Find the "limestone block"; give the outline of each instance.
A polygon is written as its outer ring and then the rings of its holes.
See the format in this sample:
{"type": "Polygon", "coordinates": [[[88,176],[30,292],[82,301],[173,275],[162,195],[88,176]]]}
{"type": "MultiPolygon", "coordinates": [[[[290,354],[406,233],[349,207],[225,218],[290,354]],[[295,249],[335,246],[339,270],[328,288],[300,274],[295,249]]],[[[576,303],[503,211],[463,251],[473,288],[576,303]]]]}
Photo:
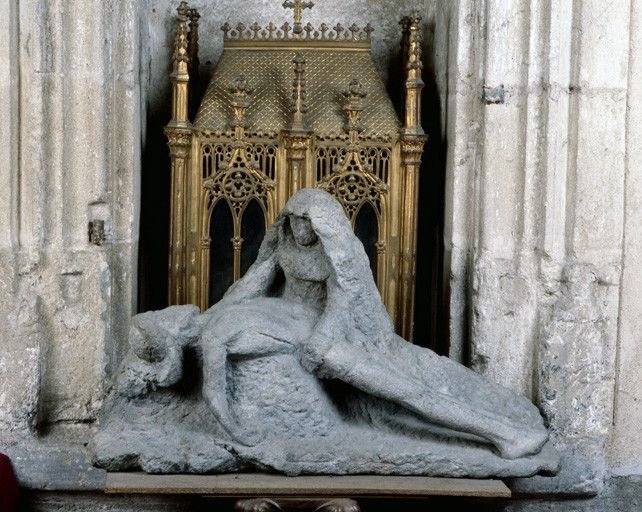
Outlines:
{"type": "Polygon", "coordinates": [[[494,381],[517,391],[526,396],[532,396],[532,368],[535,363],[532,345],[532,334],[537,325],[538,283],[531,276],[516,268],[511,260],[492,259],[483,255],[475,264],[472,286],[473,313],[472,324],[471,364],[474,369],[494,381]]]}
{"type": "MultiPolygon", "coordinates": [[[[561,282],[547,283],[546,292],[549,301],[542,303],[545,312],[542,319],[538,351],[539,369],[539,402],[560,447],[569,451],[567,476],[559,479],[568,481],[569,489],[584,492],[600,490],[605,465],[605,447],[612,419],[613,389],[615,374],[614,370],[619,274],[619,268],[600,268],[579,264],[565,268],[561,282]]],[[[561,483],[550,482],[555,486],[561,483]]]]}
{"type": "Polygon", "coordinates": [[[32,434],[24,433],[3,433],[0,439],[0,451],[6,454],[11,458],[13,467],[20,486],[27,489],[35,489],[55,491],[96,491],[101,492],[105,485],[105,472],[90,465],[86,448],[82,443],[85,439],[83,429],[77,427],[72,431],[63,436],[53,436],[46,440],[32,434]]]}
{"type": "Polygon", "coordinates": [[[103,254],[98,249],[85,252],[72,253],[59,273],[49,272],[42,276],[43,286],[41,293],[46,321],[47,335],[46,358],[43,362],[42,422],[66,421],[90,421],[94,419],[100,406],[105,380],[105,345],[108,339],[108,316],[111,299],[111,275],[103,254]],[[93,297],[90,302],[86,297],[93,297]]]}
{"type": "Polygon", "coordinates": [[[575,172],[570,174],[569,197],[569,206],[573,209],[569,219],[573,226],[573,244],[572,249],[578,260],[597,265],[607,262],[618,262],[621,258],[623,216],[624,206],[625,132],[626,93],[622,88],[605,92],[589,90],[580,91],[577,100],[578,115],[577,154],[575,164],[575,172]]]}
{"type": "Polygon", "coordinates": [[[0,353],[0,432],[16,431],[21,432],[29,432],[37,423],[39,414],[41,379],[40,374],[44,336],[41,325],[42,315],[42,304],[39,297],[33,292],[37,285],[30,276],[15,276],[14,256],[6,249],[0,252],[0,273],[3,277],[0,281],[0,314],[3,321],[0,327],[0,339],[2,339],[2,349],[0,353]]]}
{"type": "Polygon", "coordinates": [[[630,37],[628,28],[631,17],[630,0],[618,0],[605,4],[599,0],[590,0],[580,6],[577,19],[578,27],[578,34],[580,38],[577,57],[581,64],[578,68],[578,86],[588,85],[593,88],[602,89],[625,89],[627,85],[629,69],[628,65],[630,37]]]}
{"type": "Polygon", "coordinates": [[[503,512],[541,512],[545,511],[566,512],[601,512],[606,511],[635,512],[642,508],[642,497],[639,491],[642,484],[642,476],[632,476],[628,478],[610,478],[606,483],[604,490],[600,496],[589,499],[584,498],[574,499],[513,499],[502,508],[503,512]]]}

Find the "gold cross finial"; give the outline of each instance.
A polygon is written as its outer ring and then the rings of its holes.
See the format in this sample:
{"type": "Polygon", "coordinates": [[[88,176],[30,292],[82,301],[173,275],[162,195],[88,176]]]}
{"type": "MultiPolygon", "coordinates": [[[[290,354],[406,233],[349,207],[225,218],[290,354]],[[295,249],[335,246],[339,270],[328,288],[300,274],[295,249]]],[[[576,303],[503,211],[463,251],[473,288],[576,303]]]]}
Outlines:
{"type": "Polygon", "coordinates": [[[283,4],[284,9],[285,8],[293,9],[294,13],[294,27],[293,32],[296,34],[301,34],[303,30],[302,29],[302,13],[304,9],[311,9],[314,5],[314,3],[310,1],[296,0],[285,0],[283,4]]]}

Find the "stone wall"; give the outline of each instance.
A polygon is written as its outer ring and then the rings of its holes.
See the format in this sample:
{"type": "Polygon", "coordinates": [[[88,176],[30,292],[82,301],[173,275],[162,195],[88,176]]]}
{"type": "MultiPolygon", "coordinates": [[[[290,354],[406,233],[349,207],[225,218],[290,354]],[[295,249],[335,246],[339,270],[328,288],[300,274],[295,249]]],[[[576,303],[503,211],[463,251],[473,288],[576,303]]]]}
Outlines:
{"type": "Polygon", "coordinates": [[[609,464],[611,471],[617,474],[642,474],[642,468],[642,364],[642,149],[638,141],[642,140],[642,3],[638,0],[631,3],[630,32],[631,49],[629,57],[628,89],[626,111],[626,150],[625,157],[626,167],[624,193],[624,216],[622,268],[618,330],[618,344],[615,369],[616,374],[613,425],[610,435],[609,464]]]}
{"type": "MultiPolygon", "coordinates": [[[[556,2],[540,0],[489,0],[321,1],[307,17],[314,23],[370,20],[376,28],[374,48],[377,64],[395,96],[399,17],[415,6],[423,11],[426,24],[425,123],[431,136],[422,185],[424,191],[420,222],[424,254],[444,235],[443,299],[447,337],[435,344],[489,377],[532,397],[544,411],[566,460],[561,477],[513,483],[519,490],[589,494],[599,491],[604,476],[642,474],[642,395],[640,363],[642,340],[642,151],[641,0],[556,2]]],[[[0,3],[0,176],[0,309],[0,448],[14,455],[23,481],[35,487],[56,487],[57,464],[64,464],[67,488],[100,487],[99,475],[83,480],[82,443],[90,438],[105,387],[123,346],[128,317],[136,310],[137,277],[150,280],[164,271],[166,223],[145,206],[168,200],[165,149],[161,128],[167,117],[167,79],[175,0],[10,0],[0,3]],[[88,224],[96,220],[105,221],[105,244],[89,243],[88,224]],[[144,244],[142,272],[137,267],[141,196],[144,244]],[[66,456],[68,443],[80,446],[66,456]]],[[[220,24],[224,21],[286,19],[277,1],[238,2],[201,1],[201,71],[207,77],[221,50],[220,24]]],[[[147,295],[143,308],[155,306],[147,295]]]]}
{"type": "Polygon", "coordinates": [[[140,154],[142,125],[139,53],[139,14],[137,1],[11,0],[0,4],[0,169],[3,184],[0,208],[0,297],[2,350],[0,354],[0,432],[27,432],[57,424],[94,423],[109,372],[135,304],[140,154]],[[97,220],[105,224],[105,244],[89,243],[88,226],[97,220]]]}
{"type": "Polygon", "coordinates": [[[461,1],[450,7],[447,109],[446,271],[450,300],[451,355],[472,365],[477,371],[534,399],[547,417],[558,447],[566,454],[562,473],[557,479],[533,479],[522,488],[578,493],[598,491],[608,464],[618,471],[640,473],[642,460],[639,358],[641,354],[640,287],[640,160],[642,152],[634,141],[640,130],[640,3],[636,1],[594,2],[551,2],[536,0],[461,1]]]}

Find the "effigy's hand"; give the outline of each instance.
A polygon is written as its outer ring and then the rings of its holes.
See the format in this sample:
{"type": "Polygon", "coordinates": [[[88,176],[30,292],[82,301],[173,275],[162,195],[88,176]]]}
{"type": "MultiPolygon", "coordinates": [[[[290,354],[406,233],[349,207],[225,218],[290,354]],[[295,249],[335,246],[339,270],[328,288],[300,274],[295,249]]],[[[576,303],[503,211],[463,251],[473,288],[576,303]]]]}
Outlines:
{"type": "Polygon", "coordinates": [[[317,332],[314,332],[311,336],[300,343],[299,350],[299,356],[302,366],[308,371],[312,373],[319,373],[323,369],[326,354],[330,351],[333,345],[333,341],[330,337],[317,332]]]}
{"type": "Polygon", "coordinates": [[[116,382],[115,386],[119,395],[131,398],[141,397],[146,395],[158,387],[157,370],[152,364],[139,360],[131,359],[127,359],[121,367],[121,369],[116,378],[116,382]]]}

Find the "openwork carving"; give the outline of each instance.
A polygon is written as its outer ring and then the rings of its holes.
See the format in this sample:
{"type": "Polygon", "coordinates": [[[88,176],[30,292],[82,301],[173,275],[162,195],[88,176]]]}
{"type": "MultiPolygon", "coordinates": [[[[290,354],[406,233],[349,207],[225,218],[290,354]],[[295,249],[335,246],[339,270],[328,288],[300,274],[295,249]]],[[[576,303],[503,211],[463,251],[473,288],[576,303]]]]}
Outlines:
{"type": "MultiPolygon", "coordinates": [[[[364,146],[358,149],[359,159],[369,171],[373,175],[385,184],[389,184],[389,177],[391,162],[391,151],[390,147],[382,146],[364,146]]],[[[341,162],[345,161],[350,151],[348,145],[342,146],[317,146],[315,153],[315,161],[316,181],[319,182],[324,180],[341,162]]]]}
{"type": "Polygon", "coordinates": [[[278,27],[271,23],[264,27],[255,22],[249,27],[240,22],[234,27],[226,22],[221,28],[224,34],[224,40],[229,41],[286,41],[290,40],[319,42],[323,41],[339,43],[352,42],[370,43],[374,28],[368,23],[363,29],[355,24],[350,25],[347,29],[340,23],[331,28],[323,22],[317,29],[309,22],[298,32],[296,21],[293,27],[287,22],[278,27]]]}
{"type": "Polygon", "coordinates": [[[226,198],[234,213],[235,217],[239,218],[246,205],[253,199],[258,199],[266,211],[268,204],[267,192],[274,188],[274,183],[258,170],[258,166],[254,163],[248,166],[246,154],[241,150],[237,150],[234,154],[233,160],[229,163],[223,162],[221,170],[203,181],[203,187],[208,190],[211,197],[211,208],[221,196],[226,198]]]}
{"type": "MultiPolygon", "coordinates": [[[[267,228],[275,213],[274,182],[259,168],[259,164],[249,156],[246,147],[250,147],[236,141],[231,144],[231,157],[222,159],[216,172],[202,180],[201,201],[203,205],[200,230],[201,238],[199,246],[200,254],[200,277],[198,301],[203,309],[210,305],[209,287],[210,259],[210,251],[215,249],[211,240],[218,235],[211,232],[212,215],[217,204],[224,200],[232,214],[233,235],[230,240],[222,240],[221,243],[231,243],[233,250],[233,263],[232,274],[234,280],[241,278],[241,255],[245,241],[242,237],[244,223],[252,220],[245,218],[246,209],[253,200],[260,205],[262,212],[262,221],[267,228]]],[[[219,150],[218,156],[221,157],[225,151],[225,145],[207,145],[210,160],[212,156],[212,147],[219,150]]]]}
{"type": "MultiPolygon", "coordinates": [[[[202,162],[202,175],[204,180],[213,175],[215,171],[219,171],[226,168],[226,162],[231,161],[235,143],[231,141],[225,142],[220,140],[211,142],[207,141],[203,143],[201,148],[202,162]]],[[[275,177],[278,148],[276,141],[268,141],[264,142],[255,142],[249,143],[243,148],[248,159],[262,175],[273,181],[275,177]]]]}
{"type": "Polygon", "coordinates": [[[349,218],[354,222],[355,216],[365,201],[369,202],[375,209],[379,218],[382,214],[382,195],[388,191],[387,185],[372,175],[370,171],[365,168],[359,159],[358,153],[351,153],[343,166],[338,168],[330,177],[319,183],[318,187],[328,191],[337,198],[344,208],[349,218]]]}

